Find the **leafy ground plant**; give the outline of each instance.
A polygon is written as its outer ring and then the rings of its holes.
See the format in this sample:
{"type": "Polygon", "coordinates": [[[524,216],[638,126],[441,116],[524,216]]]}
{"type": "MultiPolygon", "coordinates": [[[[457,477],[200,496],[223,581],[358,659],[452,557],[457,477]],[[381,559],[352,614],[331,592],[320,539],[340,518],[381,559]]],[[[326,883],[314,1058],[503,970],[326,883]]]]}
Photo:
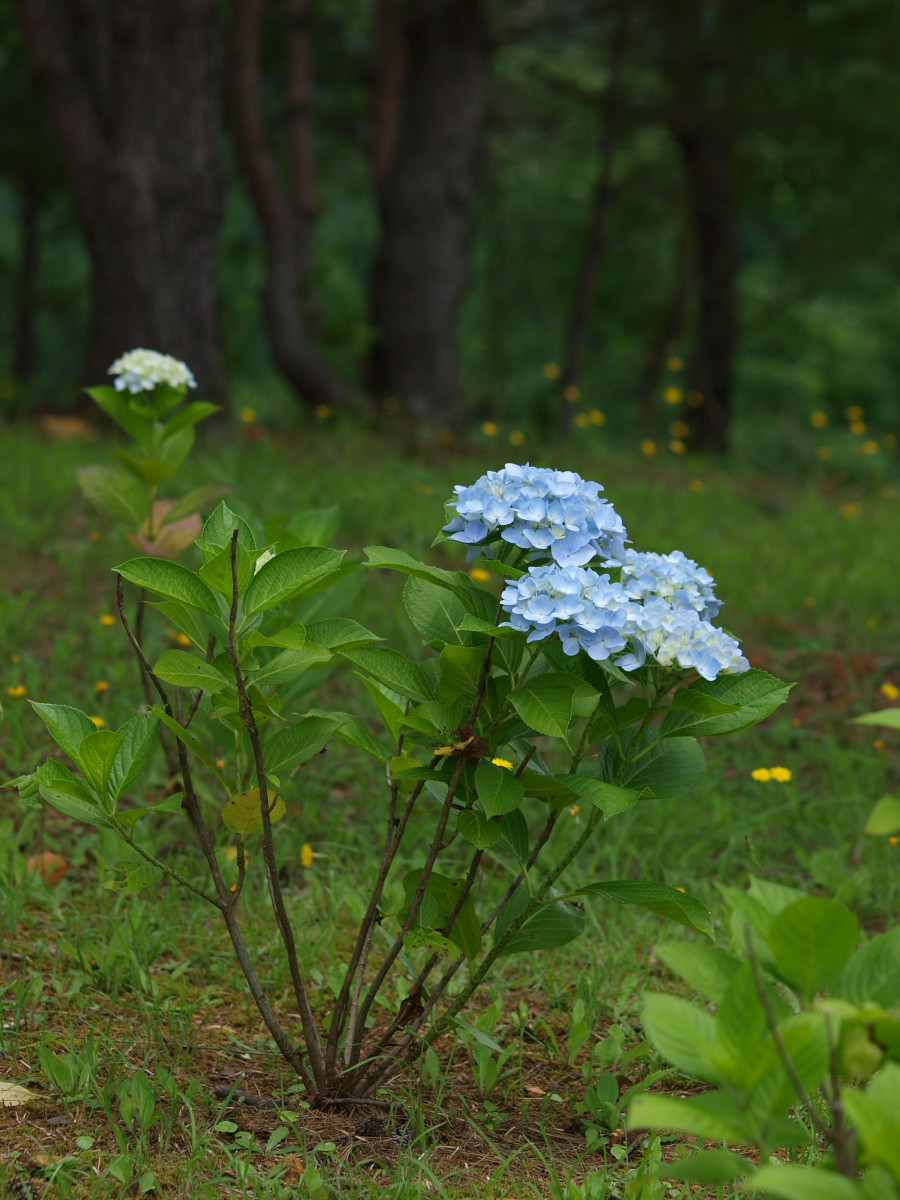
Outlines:
{"type": "Polygon", "coordinates": [[[499,959],[563,945],[583,933],[586,896],[642,907],[709,937],[712,926],[703,904],[678,889],[648,880],[607,879],[565,890],[563,873],[613,818],[646,797],[668,799],[698,782],[705,764],[696,738],[742,730],[770,714],[787,697],[787,685],[750,666],[733,637],[712,623],[720,606],[708,574],[678,551],[663,556],[626,549],[626,528],[597,485],[569,472],[511,464],[455,491],[439,540],[461,541],[481,564],[468,572],[440,569],[388,547],[369,547],[365,565],[406,575],[405,608],[429,655],[421,662],[379,644],[381,638],[335,608],[361,565],[289,528],[259,537],[259,527],[220,502],[195,536],[201,564],[194,570],[168,557],[158,534],[205,498],[195,491],[161,509],[154,488],[173,474],[205,406],[180,406],[192,378],[182,364],[137,351],[120,359],[117,385],[94,396],[137,443],[114,470],[81,479],[96,500],[119,516],[140,518],[136,541],[148,554],[117,566],[118,610],[129,643],[142,666],[151,703],[117,730],[98,728],[87,714],[69,705],[33,704],[75,770],[53,759],[14,781],[26,806],[43,799],[64,814],[111,832],[128,854],[109,886],[130,893],[168,876],[219,910],[256,1007],[280,1052],[317,1104],[368,1098],[456,1023],[499,959]],[[381,764],[385,776],[382,856],[333,996],[323,997],[305,969],[280,870],[277,824],[302,791],[302,766],[338,739],[353,744],[381,764]],[[240,906],[251,864],[263,871],[302,1034],[299,1044],[271,1002],[245,935],[240,906]],[[309,693],[328,671],[347,662],[355,669],[390,739],[375,733],[353,713],[309,706],[309,693]],[[145,831],[159,815],[184,811],[205,867],[159,850],[145,831]],[[133,802],[160,742],[180,785],[155,806],[133,802]],[[153,611],[178,630],[184,647],[150,658],[144,624],[153,611]],[[588,814],[565,846],[552,837],[561,811],[581,805],[588,814]],[[374,1005],[397,978],[406,991],[392,1020],[374,1021],[374,1005]],[[136,588],[136,617],[128,611],[127,584],[136,588]],[[499,599],[487,585],[497,577],[506,581],[499,599]]]}
{"type": "Polygon", "coordinates": [[[702,1149],[660,1172],[670,1177],[722,1186],[742,1178],[748,1188],[795,1200],[888,1200],[900,1194],[897,1114],[900,1110],[900,927],[878,935],[856,950],[860,927],[854,914],[839,903],[755,878],[747,891],[721,887],[729,906],[737,956],[713,946],[680,942],[657,947],[662,960],[716,1009],[670,995],[646,994],[642,1021],[649,1038],[665,1059],[687,1074],[711,1086],[711,1090],[686,1097],[643,1094],[633,1102],[628,1127],[675,1130],[736,1146],[755,1147],[761,1167],[733,1149],[702,1149]],[[770,1157],[775,1151],[788,1152],[794,1162],[770,1157]]]}

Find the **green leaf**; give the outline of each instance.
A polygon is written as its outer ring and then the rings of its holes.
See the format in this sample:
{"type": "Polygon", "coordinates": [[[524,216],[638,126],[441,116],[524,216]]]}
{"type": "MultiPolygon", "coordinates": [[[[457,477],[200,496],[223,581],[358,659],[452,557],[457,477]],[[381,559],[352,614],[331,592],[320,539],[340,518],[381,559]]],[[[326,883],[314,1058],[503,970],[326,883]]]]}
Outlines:
{"type": "Polygon", "coordinates": [[[224,776],[221,770],[217,765],[213,756],[195,734],[181,725],[176,719],[170,716],[158,705],[154,705],[151,710],[158,719],[184,744],[191,749],[194,754],[209,767],[220,781],[224,782],[224,776]]]}
{"type": "Polygon", "coordinates": [[[869,815],[864,828],[866,834],[877,836],[886,836],[897,832],[900,828],[900,799],[886,795],[876,803],[869,815]]]}
{"type": "Polygon", "coordinates": [[[900,998],[900,926],[896,926],[887,932],[875,936],[853,956],[831,987],[831,994],[858,1006],[869,1002],[878,1004],[888,1008],[897,1005],[900,998]]]}
{"type": "Polygon", "coordinates": [[[165,425],[166,436],[169,437],[186,429],[194,426],[203,419],[221,410],[220,406],[209,402],[196,401],[187,404],[170,418],[165,425]]]}
{"type": "Polygon", "coordinates": [[[129,865],[114,868],[118,873],[119,877],[107,880],[103,883],[103,887],[109,890],[120,891],[126,894],[132,894],[149,885],[155,883],[163,877],[163,871],[151,863],[143,862],[137,865],[129,865]]]}
{"type": "Polygon", "coordinates": [[[253,684],[259,687],[266,686],[276,686],[294,679],[315,667],[331,661],[333,656],[327,648],[313,644],[308,641],[298,650],[286,649],[277,654],[270,662],[262,666],[251,678],[253,684]]]}
{"type": "Polygon", "coordinates": [[[675,1162],[665,1164],[659,1171],[660,1177],[678,1179],[683,1181],[711,1185],[719,1185],[728,1183],[754,1170],[754,1164],[742,1155],[723,1149],[693,1151],[686,1157],[675,1162]]]}
{"type": "Polygon", "coordinates": [[[254,556],[257,550],[254,534],[249,524],[222,501],[216,507],[206,520],[197,543],[205,560],[211,559],[223,551],[230,551],[234,532],[238,530],[238,543],[249,555],[254,556]]]}
{"type": "MultiPolygon", "coordinates": [[[[261,831],[263,827],[260,790],[258,786],[232,795],[223,807],[221,814],[224,824],[242,837],[246,837],[249,833],[261,831]]],[[[269,795],[269,820],[273,825],[285,815],[285,805],[280,796],[273,797],[269,795]]]]}
{"type": "Polygon", "coordinates": [[[362,750],[380,762],[385,762],[390,756],[390,752],[380,740],[356,717],[346,713],[333,713],[328,715],[345,718],[337,730],[337,734],[340,739],[362,750]]]}
{"type": "Polygon", "coordinates": [[[305,644],[309,635],[306,626],[300,623],[296,623],[271,635],[265,635],[255,630],[250,632],[243,640],[242,644],[249,648],[255,648],[261,646],[272,646],[297,650],[302,648],[305,644]]]}
{"type": "Polygon", "coordinates": [[[235,686],[234,681],[229,679],[211,664],[196,656],[181,650],[167,650],[162,653],[153,668],[155,674],[162,680],[180,687],[191,688],[200,688],[213,694],[235,686]]]}
{"type": "Polygon", "coordinates": [[[629,809],[639,797],[638,791],[621,787],[582,775],[572,774],[558,775],[558,779],[580,798],[601,811],[606,819],[629,809]]]}
{"type": "Polygon", "coordinates": [[[107,788],[114,761],[124,740],[123,734],[108,730],[96,730],[82,743],[79,753],[79,763],[87,780],[100,797],[106,797],[107,788]]]}
{"type": "Polygon", "coordinates": [[[730,1095],[718,1090],[683,1098],[668,1095],[644,1093],[636,1097],[630,1108],[625,1124],[628,1130],[648,1128],[680,1131],[706,1139],[751,1145],[755,1139],[755,1133],[730,1095]]]}
{"type": "Polygon", "coordinates": [[[477,694],[483,666],[487,651],[485,647],[448,645],[440,653],[440,670],[441,674],[440,691],[441,698],[447,702],[463,697],[468,701],[473,700],[477,694]]]}
{"type": "Polygon", "coordinates": [[[717,1003],[721,1002],[730,982],[741,965],[739,961],[718,947],[702,943],[681,941],[656,945],[656,954],[672,970],[706,998],[717,1003]]]}
{"type": "Polygon", "coordinates": [[[745,1181],[745,1186],[753,1191],[761,1191],[789,1200],[863,1200],[863,1192],[860,1185],[846,1177],[825,1168],[786,1163],[778,1166],[769,1164],[760,1168],[745,1181]]]}
{"type": "Polygon", "coordinates": [[[870,726],[870,725],[879,726],[900,730],[900,707],[893,707],[869,713],[854,719],[853,723],[870,726]]]}
{"type": "Polygon", "coordinates": [[[649,790],[655,799],[670,799],[694,787],[702,778],[705,772],[705,757],[699,744],[694,738],[680,738],[674,741],[661,741],[646,750],[621,772],[619,782],[634,791],[649,790]]]}
{"type": "Polygon", "coordinates": [[[69,769],[52,759],[42,764],[35,773],[40,793],[48,803],[62,813],[75,819],[92,825],[112,827],[113,822],[99,807],[96,800],[81,781],[77,779],[69,769]]]}
{"type": "Polygon", "coordinates": [[[398,740],[401,728],[406,720],[406,699],[398,693],[380,683],[377,679],[357,672],[357,676],[362,682],[371,697],[380,716],[394,743],[398,740]]]}
{"type": "Polygon", "coordinates": [[[462,572],[451,572],[425,564],[402,551],[382,546],[369,546],[364,551],[369,561],[363,565],[396,570],[409,576],[429,582],[454,592],[462,599],[471,584],[468,579],[462,572]]]}
{"type": "Polygon", "coordinates": [[[327,618],[308,625],[307,634],[311,640],[332,650],[336,650],[383,641],[384,639],[364,627],[356,621],[348,618],[327,618]]]}
{"type": "Polygon", "coordinates": [[[76,472],[80,487],[90,502],[96,507],[114,519],[136,527],[146,520],[150,511],[150,498],[147,489],[129,473],[116,467],[96,465],[79,467],[76,472]]]}
{"type": "Polygon", "coordinates": [[[523,814],[519,808],[502,816],[498,822],[502,835],[499,844],[501,848],[508,850],[519,863],[523,864],[527,861],[530,851],[530,841],[528,825],[523,814]]]}
{"type": "MultiPolygon", "coordinates": [[[[565,738],[577,708],[581,708],[593,698],[595,704],[600,695],[587,684],[573,675],[562,673],[553,673],[538,677],[512,692],[510,698],[515,709],[524,722],[537,732],[544,735],[565,738]]],[[[577,715],[588,715],[582,711],[577,715]]]]}
{"type": "Polygon", "coordinates": [[[294,725],[278,731],[263,749],[267,772],[278,776],[299,764],[307,762],[320,752],[347,722],[344,714],[335,716],[317,715],[307,715],[294,725]]]}
{"type": "Polygon", "coordinates": [[[222,604],[215,594],[196,574],[177,563],[163,559],[147,557],[129,560],[114,570],[124,578],[137,586],[215,617],[220,617],[222,613],[222,604]]]}
{"type": "Polygon", "coordinates": [[[83,741],[98,730],[88,715],[74,707],[28,701],[41,718],[54,740],[67,755],[80,765],[79,758],[79,750],[83,741]]]}
{"type": "MultiPolygon", "coordinates": [[[[585,922],[583,914],[562,902],[555,902],[542,907],[517,930],[499,952],[498,958],[513,954],[533,952],[560,946],[572,941],[583,933],[585,922]]],[[[495,941],[501,942],[499,934],[495,941]]]]}
{"type": "MultiPolygon", "coordinates": [[[[431,898],[433,906],[427,925],[437,931],[443,930],[457,904],[463,881],[452,879],[433,871],[426,886],[426,896],[431,898]]],[[[470,961],[476,957],[481,947],[481,928],[471,897],[467,896],[448,936],[470,961]]],[[[406,909],[399,914],[399,920],[404,921],[422,875],[421,870],[412,870],[403,879],[406,909]]],[[[425,905],[420,913],[420,921],[425,924],[425,905]]]]}
{"type": "Polygon", "coordinates": [[[595,894],[618,903],[633,904],[693,929],[709,938],[714,939],[713,924],[708,910],[695,898],[674,888],[657,882],[634,880],[619,880],[590,884],[578,889],[573,895],[595,894]]]}
{"type": "Polygon", "coordinates": [[[154,423],[152,417],[134,407],[130,396],[126,399],[124,394],[116,391],[113,387],[102,386],[83,390],[95,401],[99,408],[114,420],[136,441],[142,441],[149,435],[154,423]]]}
{"type": "MultiPolygon", "coordinates": [[[[222,594],[230,606],[233,594],[232,549],[230,545],[206,560],[199,570],[200,578],[211,587],[222,594]]],[[[236,557],[239,595],[243,595],[254,576],[255,558],[239,541],[237,548],[236,557]]]]}
{"type": "Polygon", "coordinates": [[[199,611],[171,601],[153,602],[153,607],[158,611],[173,625],[188,636],[195,646],[205,654],[211,630],[210,625],[199,611]]]}
{"type": "Polygon", "coordinates": [[[209,504],[219,499],[233,489],[228,485],[215,482],[208,482],[191,490],[178,500],[165,514],[164,523],[171,523],[201,511],[209,504]]]}
{"type": "Polygon", "coordinates": [[[722,676],[712,681],[700,680],[675,692],[671,706],[660,728],[661,736],[709,736],[725,734],[754,725],[768,716],[786,701],[793,685],[788,685],[763,671],[752,669],[738,676],[722,676]],[[729,707],[730,712],[703,711],[703,697],[729,707]]]}
{"type": "Polygon", "coordinates": [[[155,488],[161,483],[171,478],[175,470],[175,464],[164,460],[164,458],[151,456],[141,457],[133,454],[118,446],[116,450],[116,455],[125,467],[145,490],[155,488]]]}
{"type": "Polygon", "coordinates": [[[473,633],[479,633],[502,640],[509,641],[523,642],[526,638],[524,633],[505,626],[497,626],[494,622],[482,617],[467,613],[463,618],[459,628],[463,631],[473,633]]]}
{"type": "Polygon", "coordinates": [[[507,768],[498,766],[483,758],[478,764],[475,770],[475,785],[485,814],[489,817],[501,815],[512,811],[520,806],[524,798],[524,784],[507,768]]]}
{"type": "Polygon", "coordinates": [[[412,699],[422,701],[434,698],[433,689],[421,666],[394,650],[377,646],[359,646],[341,649],[339,653],[366,672],[382,682],[392,690],[412,699]]]}
{"type": "Polygon", "coordinates": [[[446,588],[418,578],[410,577],[405,585],[403,595],[404,605],[411,622],[420,634],[425,644],[439,650],[446,644],[459,645],[470,645],[475,639],[469,634],[461,631],[463,621],[467,613],[466,607],[454,593],[446,588]]]}
{"type": "Polygon", "coordinates": [[[836,902],[817,897],[806,896],[785,907],[772,921],[767,938],[778,974],[809,998],[828,987],[838,976],[853,954],[859,935],[859,923],[854,914],[836,902]]]}
{"type": "Polygon", "coordinates": [[[255,575],[244,596],[244,612],[248,617],[260,612],[268,610],[302,593],[325,579],[337,570],[344,556],[344,552],[320,547],[303,547],[285,551],[264,564],[255,575]]]}
{"type": "Polygon", "coordinates": [[[715,1017],[695,1005],[677,997],[654,993],[645,993],[641,1020],[645,1033],[665,1060],[692,1077],[708,1083],[723,1084],[727,1082],[717,1064],[717,1034],[715,1017]]]}
{"type": "Polygon", "coordinates": [[[496,844],[501,839],[501,830],[499,824],[481,812],[469,809],[460,811],[457,815],[456,824],[461,836],[478,849],[484,850],[496,844]]]}

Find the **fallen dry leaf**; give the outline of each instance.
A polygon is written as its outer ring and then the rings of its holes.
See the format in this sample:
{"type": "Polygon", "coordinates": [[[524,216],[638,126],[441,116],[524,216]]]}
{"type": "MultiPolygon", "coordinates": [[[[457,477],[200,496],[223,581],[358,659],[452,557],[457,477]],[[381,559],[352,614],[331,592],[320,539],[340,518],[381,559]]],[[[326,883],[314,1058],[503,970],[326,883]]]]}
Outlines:
{"type": "Polygon", "coordinates": [[[19,1085],[0,1081],[0,1106],[14,1106],[27,1104],[31,1100],[41,1099],[39,1095],[19,1085]]]}

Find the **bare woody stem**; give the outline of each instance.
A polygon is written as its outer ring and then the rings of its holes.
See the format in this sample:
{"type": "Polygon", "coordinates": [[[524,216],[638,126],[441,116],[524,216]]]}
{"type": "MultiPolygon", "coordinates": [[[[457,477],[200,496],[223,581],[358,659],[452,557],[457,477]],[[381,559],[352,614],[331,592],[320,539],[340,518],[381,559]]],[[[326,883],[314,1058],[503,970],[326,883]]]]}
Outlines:
{"type": "Polygon", "coordinates": [[[238,693],[240,716],[251,742],[260,797],[263,855],[272,906],[284,947],[313,1076],[320,1092],[327,1089],[326,1064],[314,1017],[300,969],[293,932],[287,913],[279,879],[272,832],[271,809],[268,792],[266,770],[260,737],[241,666],[236,633],[239,602],[238,562],[237,553],[239,530],[235,529],[231,544],[232,599],[228,631],[228,648],[238,693]]]}

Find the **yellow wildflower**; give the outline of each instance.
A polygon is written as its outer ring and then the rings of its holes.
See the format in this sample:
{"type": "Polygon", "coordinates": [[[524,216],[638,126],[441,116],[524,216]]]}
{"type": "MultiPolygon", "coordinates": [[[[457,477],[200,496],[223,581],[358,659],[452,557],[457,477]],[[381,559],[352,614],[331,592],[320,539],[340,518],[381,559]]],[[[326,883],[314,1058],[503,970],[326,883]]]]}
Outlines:
{"type": "Polygon", "coordinates": [[[841,514],[848,519],[852,519],[858,516],[863,506],[858,502],[851,502],[841,506],[841,514]]]}
{"type": "Polygon", "coordinates": [[[682,455],[686,453],[687,449],[687,445],[683,440],[677,439],[672,439],[669,443],[670,450],[677,455],[682,455]]]}
{"type": "Polygon", "coordinates": [[[492,437],[498,434],[500,429],[499,425],[493,421],[486,421],[481,425],[481,430],[484,435],[488,437],[492,437]]]}
{"type": "Polygon", "coordinates": [[[669,386],[663,390],[663,398],[666,404],[673,406],[680,404],[682,402],[684,394],[681,388],[674,386],[669,386]]]}
{"type": "Polygon", "coordinates": [[[571,815],[576,816],[581,812],[581,806],[576,804],[569,807],[568,810],[571,815]]]}
{"type": "Polygon", "coordinates": [[[100,694],[106,692],[109,688],[109,683],[104,680],[98,680],[94,686],[95,693],[100,694]]]}
{"type": "Polygon", "coordinates": [[[686,438],[690,434],[691,428],[688,422],[679,419],[672,422],[669,427],[669,431],[672,437],[682,439],[686,438]]]}
{"type": "Polygon", "coordinates": [[[880,688],[880,693],[893,702],[900,699],[900,689],[892,681],[885,681],[880,688]]]}
{"type": "Polygon", "coordinates": [[[861,406],[855,405],[854,406],[850,406],[845,409],[845,415],[848,421],[853,422],[864,420],[864,410],[861,406]]]}
{"type": "Polygon", "coordinates": [[[100,624],[106,627],[113,627],[116,623],[116,618],[112,614],[104,613],[98,617],[100,624]]]}
{"type": "Polygon", "coordinates": [[[256,410],[248,406],[244,406],[238,411],[238,416],[241,421],[246,424],[253,424],[257,419],[258,415],[256,410]]]}
{"type": "Polygon", "coordinates": [[[896,836],[890,836],[888,839],[890,846],[896,847],[900,842],[900,837],[896,836]]]}
{"type": "Polygon", "coordinates": [[[325,420],[331,417],[332,413],[332,410],[330,406],[326,404],[317,404],[314,410],[316,417],[321,420],[325,420]]]}
{"type": "Polygon", "coordinates": [[[483,567],[474,567],[469,570],[469,577],[478,582],[488,582],[492,577],[492,573],[487,569],[483,567]]]}
{"type": "Polygon", "coordinates": [[[98,729],[102,729],[106,724],[105,719],[101,716],[97,715],[93,715],[89,717],[91,721],[98,729]]]}
{"type": "Polygon", "coordinates": [[[881,448],[879,442],[872,439],[868,439],[859,448],[858,453],[870,456],[879,453],[881,448]]]}
{"type": "Polygon", "coordinates": [[[547,362],[543,368],[543,374],[545,378],[551,381],[559,379],[562,373],[561,368],[556,362],[547,362]]]}
{"type": "Polygon", "coordinates": [[[809,418],[811,426],[820,429],[826,427],[829,421],[828,416],[824,411],[818,410],[811,412],[809,418]]]}
{"type": "Polygon", "coordinates": [[[525,443],[525,434],[520,430],[512,430],[509,435],[509,440],[512,445],[519,446],[525,443]]]}
{"type": "Polygon", "coordinates": [[[13,698],[21,698],[25,697],[27,693],[27,689],[25,685],[20,684],[7,687],[6,691],[9,696],[13,698]]]}
{"type": "Polygon", "coordinates": [[[190,637],[182,632],[173,632],[172,636],[174,640],[183,646],[188,647],[192,645],[190,637]]]}
{"type": "Polygon", "coordinates": [[[499,757],[495,757],[490,761],[495,765],[508,769],[513,769],[513,763],[510,761],[499,757]]]}
{"type": "Polygon", "coordinates": [[[575,414],[574,423],[577,428],[587,428],[591,423],[589,414],[582,412],[575,414]]]}
{"type": "Polygon", "coordinates": [[[881,440],[883,446],[887,449],[892,449],[896,448],[898,440],[896,435],[889,433],[883,436],[881,440]]]}
{"type": "Polygon", "coordinates": [[[591,424],[600,426],[606,423],[606,416],[604,412],[596,408],[592,408],[587,414],[591,424]]]}
{"type": "Polygon", "coordinates": [[[646,438],[641,440],[639,447],[642,454],[647,457],[652,457],[656,455],[658,450],[656,442],[648,438],[646,438]]]}
{"type": "Polygon", "coordinates": [[[102,534],[98,531],[92,531],[89,536],[89,540],[95,543],[100,542],[102,538],[102,534]]]}
{"type": "Polygon", "coordinates": [[[792,773],[790,769],[780,766],[771,767],[771,777],[774,781],[781,782],[789,782],[792,778],[792,773]]]}
{"type": "Polygon", "coordinates": [[[304,843],[301,849],[301,863],[303,867],[307,869],[311,867],[316,856],[310,844],[304,843]]]}
{"type": "Polygon", "coordinates": [[[690,490],[694,492],[699,492],[703,490],[704,484],[702,480],[698,479],[694,479],[690,481],[689,486],[690,490]]]}
{"type": "Polygon", "coordinates": [[[563,398],[570,403],[576,403],[581,399],[582,393],[581,389],[577,385],[569,384],[563,390],[563,398]]]}
{"type": "Polygon", "coordinates": [[[772,774],[770,770],[766,768],[758,768],[751,771],[751,776],[754,780],[762,782],[770,781],[772,778],[772,774]]]}
{"type": "Polygon", "coordinates": [[[676,886],[675,890],[676,890],[683,894],[686,894],[686,890],[684,887],[680,886],[676,886]]]}
{"type": "Polygon", "coordinates": [[[667,361],[667,366],[669,370],[676,372],[681,370],[684,365],[683,361],[678,355],[672,355],[667,361]]]}
{"type": "Polygon", "coordinates": [[[862,436],[867,433],[868,427],[864,421],[858,420],[851,422],[849,427],[851,432],[856,436],[862,436]]]}

